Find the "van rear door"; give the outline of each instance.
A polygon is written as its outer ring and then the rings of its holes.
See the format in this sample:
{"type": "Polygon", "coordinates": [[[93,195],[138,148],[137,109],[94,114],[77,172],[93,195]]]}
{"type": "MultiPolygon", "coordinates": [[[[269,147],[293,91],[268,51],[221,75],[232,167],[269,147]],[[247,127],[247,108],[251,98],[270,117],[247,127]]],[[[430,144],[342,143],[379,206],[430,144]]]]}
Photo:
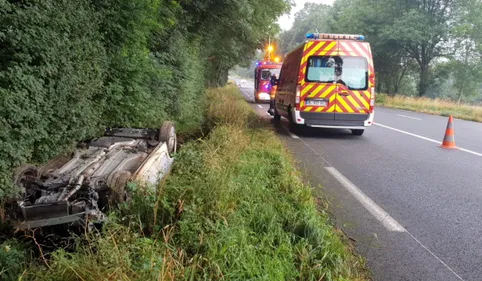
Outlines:
{"type": "Polygon", "coordinates": [[[368,43],[362,42],[341,40],[338,44],[339,46],[337,60],[337,67],[335,75],[337,82],[336,99],[335,120],[356,121],[365,121],[369,116],[371,92],[369,79],[370,75],[370,65],[373,65],[370,51],[368,43]]]}
{"type": "Polygon", "coordinates": [[[314,40],[306,43],[300,67],[301,86],[300,101],[300,112],[302,118],[313,120],[334,120],[335,118],[337,87],[334,80],[335,69],[333,64],[330,64],[329,59],[332,53],[338,52],[337,40],[314,40]]]}

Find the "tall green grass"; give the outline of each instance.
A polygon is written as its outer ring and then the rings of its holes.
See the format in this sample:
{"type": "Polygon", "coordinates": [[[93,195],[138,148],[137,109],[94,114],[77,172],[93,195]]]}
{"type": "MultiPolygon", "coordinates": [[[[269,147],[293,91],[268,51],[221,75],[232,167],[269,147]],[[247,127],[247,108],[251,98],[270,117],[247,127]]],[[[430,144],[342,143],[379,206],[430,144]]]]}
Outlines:
{"type": "Polygon", "coordinates": [[[378,94],[376,101],[378,105],[395,108],[444,116],[452,115],[453,117],[471,121],[482,122],[482,106],[463,104],[459,104],[450,100],[440,99],[433,99],[422,97],[412,98],[414,97],[398,96],[390,96],[383,94],[378,94]]]}
{"type": "Polygon", "coordinates": [[[158,191],[133,184],[129,185],[133,198],[111,214],[109,221],[100,232],[89,233],[79,239],[76,251],[70,253],[62,250],[57,250],[45,264],[38,261],[20,271],[23,280],[314,280],[366,280],[361,259],[354,255],[330,224],[326,215],[317,211],[310,188],[301,181],[289,155],[274,133],[239,96],[235,87],[208,90],[206,106],[206,117],[212,130],[207,138],[189,142],[180,150],[169,178],[159,186],[158,191]]]}

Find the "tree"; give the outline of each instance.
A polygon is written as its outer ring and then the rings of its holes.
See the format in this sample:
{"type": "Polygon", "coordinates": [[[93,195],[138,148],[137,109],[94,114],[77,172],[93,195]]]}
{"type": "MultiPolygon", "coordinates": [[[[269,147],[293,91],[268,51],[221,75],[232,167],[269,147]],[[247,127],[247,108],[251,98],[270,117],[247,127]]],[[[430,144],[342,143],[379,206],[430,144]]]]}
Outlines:
{"type": "Polygon", "coordinates": [[[332,13],[332,9],[329,5],[310,3],[305,3],[304,8],[295,14],[295,19],[292,28],[281,33],[279,37],[280,52],[285,54],[296,48],[300,44],[305,41],[305,37],[307,33],[319,32],[323,32],[327,33],[331,31],[331,28],[329,24],[330,14],[332,13]]]}
{"type": "Polygon", "coordinates": [[[209,86],[216,86],[226,84],[228,70],[234,66],[248,61],[255,55],[255,50],[262,47],[263,43],[276,26],[275,22],[279,16],[288,10],[290,6],[290,1],[286,0],[261,1],[253,0],[230,0],[224,1],[209,0],[205,1],[188,1],[182,6],[185,10],[188,24],[188,29],[201,35],[202,40],[203,50],[209,60],[207,64],[207,75],[209,86]]]}
{"type": "Polygon", "coordinates": [[[454,40],[454,47],[455,51],[451,65],[453,69],[454,87],[457,91],[457,98],[459,104],[464,97],[474,96],[480,93],[480,89],[482,82],[482,35],[479,33],[482,28],[482,2],[475,0],[465,0],[459,12],[458,22],[454,29],[454,33],[456,40],[454,40]]]}
{"type": "Polygon", "coordinates": [[[416,61],[419,69],[419,79],[418,92],[419,96],[424,96],[433,81],[430,76],[431,64],[435,58],[442,57],[447,57],[454,53],[450,46],[451,32],[457,16],[460,5],[460,0],[384,0],[385,4],[382,6],[385,10],[383,13],[391,15],[399,15],[393,18],[393,22],[385,26],[383,30],[385,36],[392,40],[396,40],[401,45],[408,56],[416,61]]]}

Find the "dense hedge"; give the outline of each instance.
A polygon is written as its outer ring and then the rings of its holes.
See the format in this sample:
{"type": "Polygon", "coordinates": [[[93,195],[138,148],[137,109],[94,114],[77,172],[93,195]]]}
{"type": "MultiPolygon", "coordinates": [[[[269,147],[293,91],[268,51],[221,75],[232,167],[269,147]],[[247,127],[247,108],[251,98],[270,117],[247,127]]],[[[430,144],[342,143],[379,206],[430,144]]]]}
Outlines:
{"type": "Polygon", "coordinates": [[[33,1],[27,4],[28,1],[14,4],[1,0],[0,5],[0,177],[0,196],[6,191],[11,175],[11,168],[30,160],[43,161],[72,144],[74,140],[78,140],[94,135],[101,124],[104,106],[103,89],[107,60],[106,53],[99,28],[100,21],[92,7],[82,0],[76,1],[33,1]]]}
{"type": "Polygon", "coordinates": [[[202,72],[194,73],[179,61],[184,59],[201,64],[195,53],[189,50],[180,57],[176,48],[166,49],[159,59],[149,49],[153,32],[161,32],[167,28],[155,21],[157,11],[146,1],[130,1],[114,0],[110,1],[64,0],[6,2],[2,0],[0,4],[0,189],[0,197],[9,189],[12,168],[28,161],[42,162],[78,141],[98,134],[104,125],[145,126],[157,126],[163,119],[174,118],[175,114],[183,111],[201,90],[186,86],[176,92],[175,85],[183,80],[193,80],[202,84],[202,72]],[[181,77],[182,73],[173,74],[171,69],[175,64],[179,72],[186,72],[187,76],[181,77]],[[176,110],[167,109],[183,100],[183,107],[177,105],[176,110]]]}
{"type": "Polygon", "coordinates": [[[253,0],[246,0],[241,3],[237,0],[174,1],[168,0],[0,0],[0,198],[11,191],[12,169],[27,162],[41,163],[55,155],[70,148],[77,142],[100,134],[106,126],[141,126],[156,127],[168,119],[176,121],[180,130],[188,130],[200,125],[199,105],[206,85],[218,86],[226,83],[228,69],[249,57],[263,42],[267,29],[288,6],[287,0],[275,0],[269,5],[253,0]]]}

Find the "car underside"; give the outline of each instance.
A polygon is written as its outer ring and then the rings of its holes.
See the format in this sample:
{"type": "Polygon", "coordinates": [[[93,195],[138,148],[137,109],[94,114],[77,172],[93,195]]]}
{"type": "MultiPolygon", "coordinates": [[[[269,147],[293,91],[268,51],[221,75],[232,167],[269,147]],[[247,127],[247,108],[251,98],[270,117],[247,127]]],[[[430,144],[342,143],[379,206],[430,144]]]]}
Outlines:
{"type": "Polygon", "coordinates": [[[177,141],[174,127],[171,122],[164,122],[160,129],[143,129],[121,128],[107,130],[104,136],[82,144],[70,155],[61,155],[53,159],[45,165],[39,168],[32,165],[25,165],[17,169],[14,176],[14,182],[21,190],[20,195],[10,202],[6,216],[13,224],[15,229],[22,230],[65,224],[81,224],[101,222],[105,219],[105,212],[109,207],[122,202],[129,198],[125,188],[129,181],[140,182],[147,188],[155,188],[161,179],[169,173],[173,161],[172,157],[176,150],[177,141]]]}

